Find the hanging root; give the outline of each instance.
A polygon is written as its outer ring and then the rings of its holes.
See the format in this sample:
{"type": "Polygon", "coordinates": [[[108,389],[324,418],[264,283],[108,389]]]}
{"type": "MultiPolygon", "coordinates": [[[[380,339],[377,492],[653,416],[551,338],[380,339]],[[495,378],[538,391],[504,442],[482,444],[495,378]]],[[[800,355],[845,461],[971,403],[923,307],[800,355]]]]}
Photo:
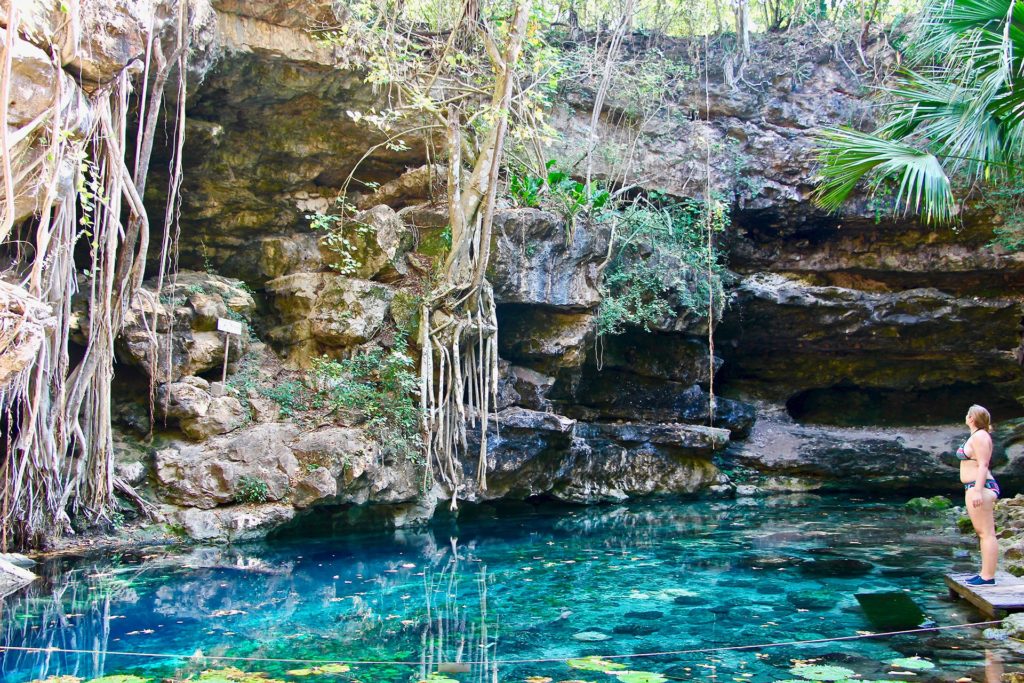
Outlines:
{"type": "MultiPolygon", "coordinates": [[[[13,245],[16,239],[29,243],[32,249],[16,251],[17,267],[8,272],[23,273],[20,285],[0,284],[0,295],[16,291],[17,303],[0,311],[0,347],[4,360],[29,356],[29,362],[5,376],[6,365],[0,367],[0,415],[5,448],[0,456],[0,548],[40,544],[71,529],[72,514],[94,523],[107,517],[115,490],[134,502],[144,516],[153,511],[130,486],[114,477],[111,417],[111,383],[114,371],[114,343],[143,280],[151,229],[142,199],[164,83],[171,67],[177,66],[183,88],[192,4],[180,0],[172,65],[160,65],[160,36],[148,36],[134,173],[125,164],[132,84],[126,71],[94,94],[92,128],[76,133],[76,123],[65,118],[61,59],[51,54],[55,95],[50,110],[8,136],[6,97],[0,98],[0,159],[5,207],[0,217],[0,242],[13,245]],[[15,190],[31,186],[40,188],[34,227],[12,237],[15,190]],[[61,180],[69,167],[79,169],[75,195],[61,198],[61,180]],[[73,363],[68,350],[72,328],[87,340],[81,359],[73,363]],[[89,246],[88,264],[83,278],[73,253],[80,240],[89,246]],[[81,285],[88,306],[83,316],[72,313],[71,302],[81,285]],[[152,49],[160,68],[149,82],[152,49]],[[45,146],[37,156],[23,154],[32,144],[45,146]],[[13,169],[11,159],[30,158],[25,166],[13,169]]],[[[11,41],[17,40],[15,3],[8,18],[8,30],[0,65],[0,94],[10,92],[11,41]]],[[[176,132],[176,148],[180,156],[181,130],[176,132]]]]}

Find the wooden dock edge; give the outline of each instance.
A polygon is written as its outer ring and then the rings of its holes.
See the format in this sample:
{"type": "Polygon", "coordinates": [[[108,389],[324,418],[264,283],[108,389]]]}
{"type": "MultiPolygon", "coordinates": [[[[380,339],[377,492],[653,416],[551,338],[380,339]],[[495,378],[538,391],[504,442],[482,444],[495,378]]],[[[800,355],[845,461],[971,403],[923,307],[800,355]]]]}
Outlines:
{"type": "Polygon", "coordinates": [[[990,618],[999,619],[1012,612],[1024,611],[1024,580],[999,570],[995,575],[996,583],[990,586],[973,586],[963,583],[975,574],[964,573],[948,574],[944,577],[951,598],[965,599],[990,618]]]}

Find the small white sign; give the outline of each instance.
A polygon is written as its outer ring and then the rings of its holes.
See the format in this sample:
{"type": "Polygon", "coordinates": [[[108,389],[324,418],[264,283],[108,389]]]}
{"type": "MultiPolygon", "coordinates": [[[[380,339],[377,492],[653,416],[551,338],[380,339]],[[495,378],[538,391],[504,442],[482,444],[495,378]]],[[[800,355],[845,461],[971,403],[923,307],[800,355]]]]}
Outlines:
{"type": "Polygon", "coordinates": [[[241,335],[243,329],[242,322],[223,318],[218,318],[217,330],[228,334],[241,335]]]}

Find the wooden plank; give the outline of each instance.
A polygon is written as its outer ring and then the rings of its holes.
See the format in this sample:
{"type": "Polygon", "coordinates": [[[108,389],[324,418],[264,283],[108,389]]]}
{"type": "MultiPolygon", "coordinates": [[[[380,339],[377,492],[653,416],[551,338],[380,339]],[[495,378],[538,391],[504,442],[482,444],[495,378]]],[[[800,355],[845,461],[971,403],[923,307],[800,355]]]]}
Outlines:
{"type": "Polygon", "coordinates": [[[965,583],[966,579],[971,578],[974,574],[965,573],[961,574],[949,574],[945,575],[945,581],[951,593],[969,601],[990,617],[999,617],[1009,612],[1018,611],[1024,611],[1024,580],[999,570],[995,576],[996,581],[995,585],[972,586],[965,583]]]}

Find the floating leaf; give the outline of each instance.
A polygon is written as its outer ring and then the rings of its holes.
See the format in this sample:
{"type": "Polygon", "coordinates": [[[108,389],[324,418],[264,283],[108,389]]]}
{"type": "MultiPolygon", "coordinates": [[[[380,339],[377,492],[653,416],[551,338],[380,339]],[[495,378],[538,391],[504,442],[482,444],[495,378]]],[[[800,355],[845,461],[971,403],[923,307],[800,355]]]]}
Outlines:
{"type": "Polygon", "coordinates": [[[250,672],[244,671],[236,667],[226,667],[221,669],[206,670],[200,673],[198,680],[202,683],[284,683],[276,679],[269,678],[267,674],[263,672],[250,672]]]}
{"type": "Polygon", "coordinates": [[[525,679],[526,683],[550,683],[553,679],[549,677],[539,676],[530,676],[525,679]]]}
{"type": "Polygon", "coordinates": [[[584,631],[572,635],[573,639],[585,642],[596,642],[609,640],[611,637],[604,633],[597,631],[584,631]]]}
{"type": "Polygon", "coordinates": [[[935,668],[935,664],[923,658],[915,656],[916,657],[901,658],[890,661],[890,665],[894,667],[917,670],[926,670],[935,668]]]}
{"type": "Polygon", "coordinates": [[[639,671],[621,671],[614,674],[621,683],[663,683],[667,680],[666,677],[658,673],[639,671]]]}
{"type": "Polygon", "coordinates": [[[853,670],[843,667],[823,665],[807,665],[792,668],[790,672],[798,677],[813,681],[841,681],[857,675],[853,670]]]}
{"type": "Polygon", "coordinates": [[[316,673],[329,674],[340,674],[350,672],[350,666],[340,663],[328,663],[315,668],[316,673]]]}
{"type": "Polygon", "coordinates": [[[127,675],[117,674],[115,675],[109,675],[89,680],[88,683],[148,683],[149,679],[133,675],[127,675]]]}
{"type": "Polygon", "coordinates": [[[290,676],[302,677],[309,676],[314,674],[315,670],[311,668],[300,668],[286,671],[286,674],[290,676]]]}
{"type": "Polygon", "coordinates": [[[567,665],[573,668],[582,670],[606,672],[626,669],[625,665],[596,656],[590,656],[586,657],[566,660],[567,665]]]}
{"type": "Polygon", "coordinates": [[[44,679],[35,679],[29,683],[79,683],[84,679],[71,675],[55,675],[44,679]]]}
{"type": "Polygon", "coordinates": [[[432,673],[425,679],[418,682],[419,683],[461,683],[456,679],[449,678],[439,673],[432,673]]]}

